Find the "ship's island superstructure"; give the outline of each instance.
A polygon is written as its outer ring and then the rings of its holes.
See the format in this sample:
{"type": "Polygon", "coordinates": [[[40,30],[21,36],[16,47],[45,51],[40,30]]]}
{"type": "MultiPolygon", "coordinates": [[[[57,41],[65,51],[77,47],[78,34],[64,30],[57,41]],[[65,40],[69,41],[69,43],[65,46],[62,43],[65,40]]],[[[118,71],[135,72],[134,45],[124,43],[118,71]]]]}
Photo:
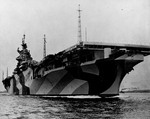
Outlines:
{"type": "Polygon", "coordinates": [[[119,94],[119,89],[121,82],[126,74],[133,70],[133,67],[144,60],[144,56],[150,55],[150,47],[141,45],[119,44],[106,43],[98,42],[85,42],[81,41],[81,25],[79,25],[79,38],[80,42],[69,48],[55,54],[50,54],[43,58],[40,62],[36,62],[31,56],[30,52],[27,48],[27,44],[25,42],[25,34],[22,40],[22,50],[17,49],[19,56],[15,59],[19,62],[14,70],[12,77],[10,76],[3,80],[3,84],[7,91],[11,94],[34,95],[49,95],[53,96],[54,95],[58,96],[69,95],[96,95],[105,97],[106,96],[114,96],[119,94]]]}

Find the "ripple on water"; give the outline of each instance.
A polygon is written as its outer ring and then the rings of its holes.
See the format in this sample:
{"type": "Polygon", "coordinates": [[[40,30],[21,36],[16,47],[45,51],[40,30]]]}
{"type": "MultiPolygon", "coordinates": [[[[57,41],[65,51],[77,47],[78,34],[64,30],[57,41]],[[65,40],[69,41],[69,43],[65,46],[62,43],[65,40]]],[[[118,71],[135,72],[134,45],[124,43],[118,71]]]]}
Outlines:
{"type": "Polygon", "coordinates": [[[22,119],[49,119],[49,118],[53,119],[80,118],[110,118],[118,119],[122,118],[124,119],[127,118],[136,118],[134,119],[141,118],[150,118],[150,95],[149,93],[145,94],[133,94],[129,93],[131,94],[121,94],[120,97],[104,99],[88,99],[66,99],[68,100],[62,99],[48,99],[36,97],[28,96],[16,96],[0,95],[0,119],[13,119],[11,118],[17,119],[15,118],[22,119]]]}

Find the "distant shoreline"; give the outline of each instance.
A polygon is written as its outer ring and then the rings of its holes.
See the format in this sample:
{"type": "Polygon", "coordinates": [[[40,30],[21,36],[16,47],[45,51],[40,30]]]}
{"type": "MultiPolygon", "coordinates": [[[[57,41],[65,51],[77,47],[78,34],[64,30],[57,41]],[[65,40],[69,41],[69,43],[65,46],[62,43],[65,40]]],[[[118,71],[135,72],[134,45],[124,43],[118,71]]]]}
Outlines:
{"type": "Polygon", "coordinates": [[[123,90],[121,91],[119,92],[121,93],[150,93],[150,90],[123,90]]]}

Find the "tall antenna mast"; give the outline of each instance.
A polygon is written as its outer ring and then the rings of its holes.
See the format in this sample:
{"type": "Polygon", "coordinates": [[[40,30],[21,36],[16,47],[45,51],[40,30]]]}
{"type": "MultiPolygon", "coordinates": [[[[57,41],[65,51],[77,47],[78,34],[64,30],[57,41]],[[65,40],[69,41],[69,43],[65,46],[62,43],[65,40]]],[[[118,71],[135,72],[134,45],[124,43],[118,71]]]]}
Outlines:
{"type": "Polygon", "coordinates": [[[7,72],[6,77],[8,77],[8,66],[7,68],[7,72]]]}
{"type": "Polygon", "coordinates": [[[87,28],[85,28],[85,40],[87,43],[87,28]]]}
{"type": "Polygon", "coordinates": [[[24,33],[22,40],[22,44],[25,44],[25,35],[24,33]]]}
{"type": "Polygon", "coordinates": [[[44,33],[44,39],[43,37],[44,41],[44,47],[43,58],[46,57],[46,35],[44,33]]]}
{"type": "Polygon", "coordinates": [[[81,43],[82,42],[82,38],[81,25],[81,11],[83,10],[80,10],[80,3],[79,5],[79,9],[78,10],[79,14],[78,19],[78,42],[81,43]]]}

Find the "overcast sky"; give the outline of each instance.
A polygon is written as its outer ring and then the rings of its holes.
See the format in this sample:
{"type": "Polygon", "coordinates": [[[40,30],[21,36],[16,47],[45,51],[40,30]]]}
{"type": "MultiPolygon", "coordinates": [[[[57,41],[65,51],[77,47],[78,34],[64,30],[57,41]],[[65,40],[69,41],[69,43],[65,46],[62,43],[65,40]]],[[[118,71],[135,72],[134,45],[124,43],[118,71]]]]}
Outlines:
{"type": "MultiPolygon", "coordinates": [[[[82,11],[81,15],[82,30],[83,40],[85,40],[85,26],[87,30],[88,41],[104,42],[115,43],[122,43],[150,45],[150,0],[0,0],[0,64],[0,78],[3,70],[6,72],[7,66],[9,69],[9,75],[12,75],[13,70],[16,66],[17,63],[15,59],[18,55],[17,48],[20,47],[21,41],[23,34],[26,34],[26,41],[29,49],[33,58],[38,61],[42,60],[43,54],[43,35],[46,34],[47,46],[47,54],[54,53],[58,52],[68,47],[77,43],[78,19],[78,4],[80,4],[82,11]]],[[[132,87],[132,86],[145,87],[149,88],[148,85],[150,85],[150,80],[148,79],[150,70],[150,59],[148,56],[145,62],[134,68],[137,68],[126,77],[124,82],[125,86],[132,87]],[[139,86],[141,79],[143,84],[139,86]]],[[[0,81],[0,90],[4,89],[0,81]]]]}

